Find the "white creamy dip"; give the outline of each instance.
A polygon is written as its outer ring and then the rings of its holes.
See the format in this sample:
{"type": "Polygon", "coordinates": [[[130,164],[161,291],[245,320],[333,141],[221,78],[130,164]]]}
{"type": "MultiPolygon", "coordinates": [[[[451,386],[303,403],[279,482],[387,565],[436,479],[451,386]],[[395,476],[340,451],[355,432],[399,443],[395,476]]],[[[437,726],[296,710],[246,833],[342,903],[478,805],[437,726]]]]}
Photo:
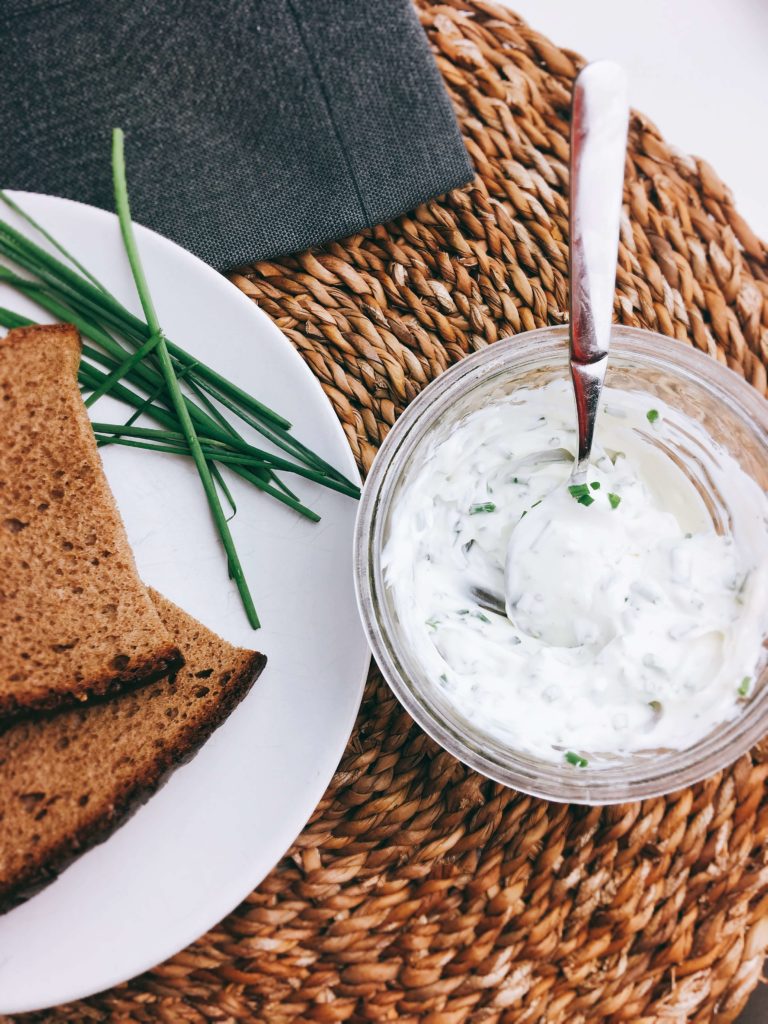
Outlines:
{"type": "Polygon", "coordinates": [[[692,418],[644,394],[605,389],[587,494],[568,492],[571,460],[537,461],[537,454],[576,450],[575,419],[570,384],[557,380],[541,388],[522,390],[461,420],[410,469],[394,504],[382,560],[389,596],[412,655],[440,695],[471,725],[512,747],[549,760],[600,766],[601,756],[662,748],[685,749],[737,712],[750,695],[762,658],[768,584],[768,502],[762,491],[692,418]],[[671,455],[681,437],[705,469],[712,490],[699,489],[671,455]],[[507,554],[511,619],[485,609],[472,593],[472,587],[504,595],[507,554]],[[728,514],[717,533],[708,506],[715,491],[728,495],[728,514]]]}

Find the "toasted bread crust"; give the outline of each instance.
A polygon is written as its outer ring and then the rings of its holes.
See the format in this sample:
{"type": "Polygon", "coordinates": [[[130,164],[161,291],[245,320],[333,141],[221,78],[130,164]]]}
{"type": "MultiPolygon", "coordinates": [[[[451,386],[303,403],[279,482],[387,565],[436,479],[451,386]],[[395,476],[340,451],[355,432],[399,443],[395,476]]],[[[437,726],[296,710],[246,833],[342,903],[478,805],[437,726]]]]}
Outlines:
{"type": "Polygon", "coordinates": [[[180,650],[169,642],[164,648],[158,651],[155,657],[142,661],[128,670],[72,684],[71,690],[65,693],[58,692],[42,693],[27,698],[24,704],[19,703],[13,694],[0,695],[0,720],[12,719],[36,712],[64,709],[86,702],[94,698],[111,696],[130,686],[145,685],[177,672],[185,662],[180,650]]]}
{"type": "Polygon", "coordinates": [[[57,323],[41,326],[36,324],[31,326],[14,328],[0,339],[0,348],[11,348],[22,347],[30,337],[36,335],[43,329],[54,343],[66,347],[71,354],[72,368],[73,375],[77,375],[82,348],[82,342],[78,331],[73,325],[57,323]]]}
{"type": "Polygon", "coordinates": [[[266,664],[266,657],[258,652],[250,652],[237,672],[228,681],[226,691],[213,712],[204,720],[192,724],[178,739],[173,749],[159,751],[151,766],[127,786],[116,792],[110,810],[97,816],[50,849],[18,875],[13,884],[5,887],[0,886],[0,915],[24,902],[52,882],[70,864],[81,855],[108,838],[166,782],[176,769],[189,761],[247,694],[266,664]]]}

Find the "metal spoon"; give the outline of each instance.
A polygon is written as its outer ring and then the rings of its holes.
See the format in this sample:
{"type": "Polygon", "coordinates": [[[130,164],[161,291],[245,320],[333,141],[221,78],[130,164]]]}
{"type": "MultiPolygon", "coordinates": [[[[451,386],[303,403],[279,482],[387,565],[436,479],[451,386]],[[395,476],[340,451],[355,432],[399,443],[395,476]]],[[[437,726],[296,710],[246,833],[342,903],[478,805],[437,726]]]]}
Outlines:
{"type": "Polygon", "coordinates": [[[578,450],[572,473],[572,483],[586,482],[595,427],[608,357],[614,296],[629,110],[624,71],[609,60],[588,64],[576,79],[572,103],[570,178],[570,368],[576,402],[578,431],[578,450]]]}
{"type": "MultiPolygon", "coordinates": [[[[570,180],[570,367],[577,412],[578,448],[567,486],[586,483],[595,428],[608,358],[616,271],[625,157],[629,114],[624,71],[609,60],[588,64],[576,79],[572,101],[570,180]]],[[[483,608],[501,614],[509,612],[505,598],[485,589],[472,587],[472,595],[483,608]]],[[[509,592],[509,567],[506,586],[509,592]]]]}

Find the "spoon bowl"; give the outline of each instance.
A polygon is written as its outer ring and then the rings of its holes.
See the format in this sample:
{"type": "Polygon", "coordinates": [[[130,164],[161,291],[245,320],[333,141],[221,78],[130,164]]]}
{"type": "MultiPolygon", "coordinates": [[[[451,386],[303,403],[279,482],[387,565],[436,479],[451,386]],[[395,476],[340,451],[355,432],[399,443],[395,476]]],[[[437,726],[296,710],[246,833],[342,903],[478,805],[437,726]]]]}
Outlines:
{"type": "Polygon", "coordinates": [[[623,537],[617,518],[607,501],[595,500],[590,508],[575,500],[566,486],[560,486],[527,513],[511,533],[505,570],[506,588],[505,613],[518,630],[555,648],[567,648],[589,645],[599,648],[615,636],[614,617],[605,614],[613,571],[623,555],[623,537]],[[587,597],[592,591],[583,584],[588,577],[598,581],[596,585],[604,600],[600,607],[592,607],[587,597]],[[601,557],[594,558],[597,547],[601,557]]]}

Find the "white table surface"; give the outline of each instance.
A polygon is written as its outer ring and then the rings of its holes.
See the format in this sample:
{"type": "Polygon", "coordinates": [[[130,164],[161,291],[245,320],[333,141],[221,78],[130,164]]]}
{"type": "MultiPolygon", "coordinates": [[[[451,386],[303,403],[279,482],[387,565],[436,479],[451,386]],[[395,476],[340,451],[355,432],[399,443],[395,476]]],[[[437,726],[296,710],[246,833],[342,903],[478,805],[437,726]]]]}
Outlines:
{"type": "Polygon", "coordinates": [[[705,158],[733,191],[739,211],[762,239],[768,239],[768,133],[764,129],[768,98],[768,0],[646,0],[641,4],[620,0],[504,0],[509,6],[555,43],[578,52],[588,59],[610,58],[622,64],[628,73],[631,104],[654,121],[667,140],[681,150],[705,158]]]}
{"type": "MultiPolygon", "coordinates": [[[[627,70],[631,104],[654,121],[667,140],[681,150],[706,159],[734,193],[737,208],[757,234],[768,240],[768,132],[764,131],[768,96],[768,0],[646,0],[641,4],[618,0],[504,0],[509,6],[555,43],[581,53],[587,59],[613,58],[627,70]]],[[[768,1020],[768,986],[760,986],[737,1024],[766,1024],[768,1020]]]]}

